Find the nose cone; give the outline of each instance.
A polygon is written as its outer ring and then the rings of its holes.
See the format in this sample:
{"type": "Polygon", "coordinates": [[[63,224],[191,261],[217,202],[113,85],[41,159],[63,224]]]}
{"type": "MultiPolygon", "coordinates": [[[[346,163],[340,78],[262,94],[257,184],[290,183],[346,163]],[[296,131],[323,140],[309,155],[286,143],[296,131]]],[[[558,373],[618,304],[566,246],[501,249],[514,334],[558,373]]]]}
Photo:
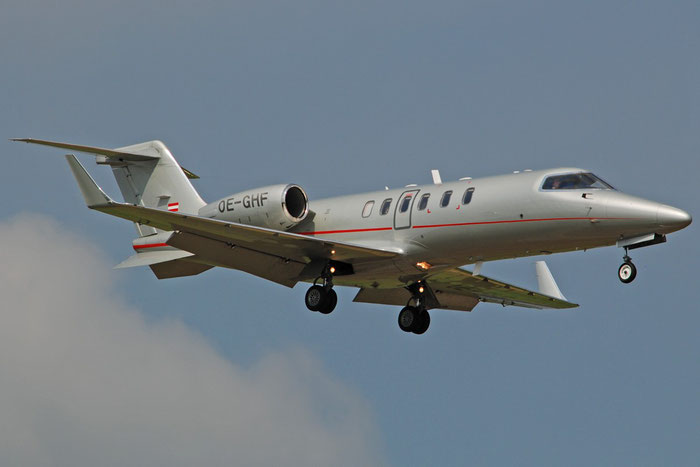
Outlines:
{"type": "Polygon", "coordinates": [[[659,225],[672,231],[680,230],[688,226],[692,221],[692,217],[686,212],[677,208],[665,205],[660,205],[657,211],[657,221],[659,225]]]}

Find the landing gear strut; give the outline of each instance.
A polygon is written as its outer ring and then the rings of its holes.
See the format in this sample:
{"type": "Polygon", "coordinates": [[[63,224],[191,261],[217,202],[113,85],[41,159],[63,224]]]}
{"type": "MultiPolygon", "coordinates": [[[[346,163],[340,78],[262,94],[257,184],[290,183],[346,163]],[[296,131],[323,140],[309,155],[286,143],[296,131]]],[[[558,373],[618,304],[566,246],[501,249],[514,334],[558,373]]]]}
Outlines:
{"type": "Polygon", "coordinates": [[[321,276],[314,281],[314,285],[309,288],[305,296],[305,303],[308,309],[312,311],[317,311],[323,314],[328,314],[333,311],[337,304],[337,293],[333,290],[332,275],[332,267],[326,267],[321,276]],[[317,285],[318,280],[322,280],[322,285],[317,285]]]}
{"type": "Polygon", "coordinates": [[[629,249],[625,248],[625,255],[623,258],[623,264],[619,267],[618,272],[618,277],[622,283],[631,283],[635,279],[637,274],[637,270],[631,259],[628,254],[628,250],[629,249]]]}
{"type": "Polygon", "coordinates": [[[422,334],[426,332],[430,324],[430,316],[425,306],[424,290],[423,286],[415,286],[409,289],[413,295],[406,307],[401,310],[398,316],[398,322],[400,329],[406,332],[411,332],[415,334],[422,334]],[[414,306],[410,306],[411,301],[414,301],[414,306]]]}

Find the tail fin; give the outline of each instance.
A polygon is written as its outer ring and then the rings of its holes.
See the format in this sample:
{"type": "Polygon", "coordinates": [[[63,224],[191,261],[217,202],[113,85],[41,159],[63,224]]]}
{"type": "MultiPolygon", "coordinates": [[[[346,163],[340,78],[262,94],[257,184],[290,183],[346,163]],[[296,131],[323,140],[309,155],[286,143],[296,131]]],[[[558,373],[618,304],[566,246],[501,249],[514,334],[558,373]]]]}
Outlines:
{"type": "MultiPolygon", "coordinates": [[[[97,163],[111,167],[125,202],[132,204],[188,213],[196,213],[206,204],[191,184],[189,179],[198,177],[180,166],[162,141],[151,141],[114,149],[110,149],[33,139],[14,139],[18,141],[56,147],[94,155],[97,157],[97,163]]],[[[140,237],[157,233],[155,229],[136,224],[140,237]]]]}
{"type": "Polygon", "coordinates": [[[206,204],[196,191],[187,176],[197,177],[181,168],[167,147],[160,141],[156,140],[115,149],[116,151],[126,153],[153,157],[147,161],[137,161],[115,160],[109,157],[98,157],[97,164],[106,164],[111,166],[116,179],[125,201],[128,203],[189,213],[196,213],[206,204]]]}

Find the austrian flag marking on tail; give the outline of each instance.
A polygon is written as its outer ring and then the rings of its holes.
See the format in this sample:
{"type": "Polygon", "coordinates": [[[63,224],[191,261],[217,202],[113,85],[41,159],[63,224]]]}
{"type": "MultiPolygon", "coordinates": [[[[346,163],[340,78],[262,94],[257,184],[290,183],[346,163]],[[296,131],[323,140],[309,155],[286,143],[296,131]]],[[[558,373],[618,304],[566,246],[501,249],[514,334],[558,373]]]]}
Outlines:
{"type": "Polygon", "coordinates": [[[179,203],[169,203],[168,206],[168,211],[174,212],[178,212],[179,210],[179,203]]]}

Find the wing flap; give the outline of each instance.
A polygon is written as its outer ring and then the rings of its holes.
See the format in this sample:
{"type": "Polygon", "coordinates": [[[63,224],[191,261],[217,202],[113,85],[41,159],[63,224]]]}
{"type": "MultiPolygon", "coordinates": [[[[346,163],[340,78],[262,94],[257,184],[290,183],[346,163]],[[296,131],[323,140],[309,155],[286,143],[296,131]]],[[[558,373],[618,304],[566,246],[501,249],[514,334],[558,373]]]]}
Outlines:
{"type": "Polygon", "coordinates": [[[280,284],[292,288],[298,281],[300,275],[306,264],[236,246],[232,246],[222,241],[184,232],[176,232],[168,239],[167,243],[174,247],[196,254],[197,258],[208,263],[239,270],[280,284]]]}
{"type": "MultiPolygon", "coordinates": [[[[376,288],[361,288],[356,295],[353,302],[368,303],[401,306],[405,306],[411,298],[411,293],[405,288],[394,288],[388,289],[376,288]]],[[[434,295],[437,302],[428,308],[436,308],[463,311],[471,311],[479,303],[478,299],[470,296],[455,294],[441,291],[441,293],[434,295]]]]}
{"type": "Polygon", "coordinates": [[[513,306],[538,309],[565,309],[578,307],[577,304],[522,288],[484,276],[475,276],[469,271],[459,268],[454,268],[428,277],[427,281],[433,289],[438,300],[442,303],[441,295],[445,293],[472,297],[479,301],[496,303],[513,306]]]}
{"type": "Polygon", "coordinates": [[[158,279],[165,279],[197,275],[212,268],[214,266],[189,261],[186,259],[179,259],[151,265],[149,266],[158,279]]]}

